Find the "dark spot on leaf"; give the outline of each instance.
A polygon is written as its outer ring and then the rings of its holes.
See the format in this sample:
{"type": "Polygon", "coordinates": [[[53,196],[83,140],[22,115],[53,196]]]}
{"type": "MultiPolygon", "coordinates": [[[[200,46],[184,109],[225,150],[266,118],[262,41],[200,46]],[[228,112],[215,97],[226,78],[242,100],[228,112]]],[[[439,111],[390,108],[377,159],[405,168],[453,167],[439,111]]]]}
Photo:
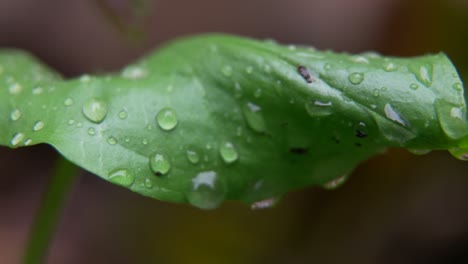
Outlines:
{"type": "Polygon", "coordinates": [[[306,148],[297,147],[293,147],[289,149],[290,152],[296,154],[306,154],[308,153],[308,149],[306,148]]]}
{"type": "Polygon", "coordinates": [[[155,175],[159,177],[161,177],[163,175],[160,171],[156,171],[158,172],[155,172],[155,175]]]}
{"type": "Polygon", "coordinates": [[[364,138],[368,136],[366,132],[360,130],[356,130],[355,134],[356,136],[356,137],[360,138],[364,138]]]}
{"type": "Polygon", "coordinates": [[[299,65],[297,69],[298,73],[307,81],[305,82],[311,83],[315,81],[310,74],[308,70],[305,66],[299,65]]]}
{"type": "Polygon", "coordinates": [[[362,147],[362,144],[360,143],[355,143],[355,146],[360,147],[362,147]]]}

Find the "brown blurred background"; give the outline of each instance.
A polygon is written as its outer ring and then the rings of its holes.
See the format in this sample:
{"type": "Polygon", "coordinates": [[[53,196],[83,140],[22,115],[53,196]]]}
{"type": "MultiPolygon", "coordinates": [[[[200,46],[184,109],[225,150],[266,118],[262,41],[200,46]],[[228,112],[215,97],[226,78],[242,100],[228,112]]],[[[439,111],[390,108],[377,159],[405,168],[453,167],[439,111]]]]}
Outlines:
{"type": "MultiPolygon", "coordinates": [[[[468,163],[455,160],[445,152],[436,152],[423,156],[415,156],[402,150],[393,150],[361,165],[343,187],[335,191],[326,191],[316,188],[309,188],[291,193],[274,209],[252,212],[247,205],[231,202],[214,211],[201,211],[185,205],[168,204],[143,197],[107,183],[88,173],[82,172],[71,195],[50,252],[47,263],[340,263],[468,263],[468,163]]],[[[453,59],[466,80],[468,72],[468,0],[263,0],[227,1],[205,0],[194,1],[100,0],[0,0],[0,47],[15,47],[28,50],[67,76],[116,70],[166,41],[185,35],[207,32],[227,32],[259,38],[271,38],[283,43],[307,44],[322,49],[355,52],[371,50],[388,55],[408,56],[444,51],[453,59]]],[[[31,225],[56,155],[53,149],[45,145],[31,148],[14,150],[0,148],[0,264],[18,263],[31,225]]]]}

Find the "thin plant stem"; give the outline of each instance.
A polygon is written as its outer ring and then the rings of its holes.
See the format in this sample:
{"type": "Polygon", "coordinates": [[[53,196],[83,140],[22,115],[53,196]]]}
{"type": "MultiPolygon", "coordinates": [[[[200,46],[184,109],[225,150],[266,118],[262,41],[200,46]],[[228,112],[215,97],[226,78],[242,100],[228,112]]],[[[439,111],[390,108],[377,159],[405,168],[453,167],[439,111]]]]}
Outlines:
{"type": "Polygon", "coordinates": [[[62,157],[60,156],[57,160],[47,188],[36,216],[24,254],[22,264],[38,264],[43,263],[47,255],[48,249],[53,237],[62,209],[66,201],[68,195],[73,185],[76,176],[79,169],[74,165],[62,157]]]}

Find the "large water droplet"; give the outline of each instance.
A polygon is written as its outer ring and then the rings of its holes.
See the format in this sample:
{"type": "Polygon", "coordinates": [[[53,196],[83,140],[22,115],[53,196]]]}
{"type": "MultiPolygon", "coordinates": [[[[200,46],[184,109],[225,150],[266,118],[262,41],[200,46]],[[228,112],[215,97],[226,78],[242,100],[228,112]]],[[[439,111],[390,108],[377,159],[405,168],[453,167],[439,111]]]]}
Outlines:
{"type": "Polygon", "coordinates": [[[387,103],[384,107],[384,110],[387,118],[400,124],[403,126],[406,126],[406,122],[400,115],[397,111],[395,111],[391,105],[387,103]]]}
{"type": "Polygon", "coordinates": [[[266,209],[271,208],[276,204],[277,204],[278,200],[279,199],[272,197],[274,198],[271,198],[255,202],[251,204],[251,209],[254,210],[266,209]]]}
{"type": "Polygon", "coordinates": [[[212,209],[216,208],[223,202],[225,195],[225,187],[222,182],[218,178],[216,172],[212,171],[199,172],[196,177],[192,179],[192,189],[187,193],[186,197],[190,204],[199,208],[204,209],[212,209]]]}
{"type": "Polygon", "coordinates": [[[10,114],[10,118],[12,121],[16,121],[20,119],[22,115],[21,111],[17,109],[14,109],[10,114]]]}
{"type": "Polygon", "coordinates": [[[365,74],[356,72],[354,73],[353,73],[348,76],[348,80],[353,84],[356,85],[361,84],[364,80],[364,75],[365,74]]]}
{"type": "Polygon", "coordinates": [[[452,148],[454,149],[450,149],[449,151],[452,155],[458,159],[465,161],[468,161],[468,149],[460,148],[452,148]]]}
{"type": "Polygon", "coordinates": [[[264,120],[261,107],[251,102],[246,103],[243,108],[243,113],[248,125],[253,130],[260,133],[264,133],[266,131],[266,127],[265,120],[264,120]]]}
{"type": "Polygon", "coordinates": [[[225,163],[229,164],[233,163],[238,160],[239,156],[239,155],[234,145],[230,142],[224,142],[220,147],[219,151],[222,158],[225,163]]]}
{"type": "Polygon", "coordinates": [[[323,188],[328,189],[328,190],[335,189],[343,185],[348,178],[350,176],[347,174],[345,174],[328,182],[323,185],[323,188]]]}
{"type": "Polygon", "coordinates": [[[169,160],[168,157],[160,153],[154,153],[150,158],[150,167],[155,174],[157,176],[161,176],[167,174],[171,168],[171,165],[169,160]]]}
{"type": "Polygon", "coordinates": [[[129,170],[124,168],[120,168],[110,172],[108,175],[108,180],[113,183],[121,186],[128,187],[132,185],[135,179],[134,174],[129,170]]]}
{"type": "Polygon", "coordinates": [[[197,151],[193,149],[188,149],[186,152],[187,159],[188,159],[190,163],[194,164],[198,164],[200,160],[200,157],[197,151]]]}
{"type": "Polygon", "coordinates": [[[308,101],[305,105],[305,107],[309,115],[313,117],[318,117],[331,115],[333,112],[332,106],[332,102],[330,101],[325,102],[316,100],[317,101],[308,101]]]}
{"type": "Polygon", "coordinates": [[[173,129],[177,126],[178,122],[177,114],[176,113],[173,109],[167,107],[162,109],[157,113],[156,120],[159,126],[164,130],[168,131],[173,129]]]}
{"type": "Polygon", "coordinates": [[[107,114],[108,110],[107,108],[107,104],[102,100],[98,98],[91,98],[87,100],[86,100],[82,108],[82,113],[83,111],[84,116],[92,122],[96,123],[100,123],[103,121],[107,114]]]}
{"type": "Polygon", "coordinates": [[[37,121],[33,126],[33,131],[39,131],[43,129],[45,125],[46,124],[42,121],[37,121]]]}
{"type": "Polygon", "coordinates": [[[12,138],[10,142],[12,146],[16,146],[20,144],[25,138],[25,135],[22,133],[17,132],[19,133],[15,133],[12,138]]]}
{"type": "Polygon", "coordinates": [[[427,87],[431,86],[432,80],[432,66],[429,64],[421,66],[411,64],[408,66],[410,70],[414,75],[418,81],[427,87]]]}
{"type": "Polygon", "coordinates": [[[466,121],[466,112],[465,108],[459,107],[452,104],[448,102],[441,100],[436,100],[435,104],[435,108],[438,116],[439,122],[446,135],[453,139],[458,139],[462,138],[468,134],[468,125],[466,121]]]}

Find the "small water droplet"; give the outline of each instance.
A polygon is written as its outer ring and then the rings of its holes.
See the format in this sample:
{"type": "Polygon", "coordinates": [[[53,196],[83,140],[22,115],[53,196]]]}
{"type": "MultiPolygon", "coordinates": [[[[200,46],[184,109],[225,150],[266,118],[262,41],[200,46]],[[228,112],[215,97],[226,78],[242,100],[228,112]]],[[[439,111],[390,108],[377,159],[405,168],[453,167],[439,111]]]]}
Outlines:
{"type": "Polygon", "coordinates": [[[29,138],[24,141],[24,146],[30,146],[32,144],[32,140],[29,138]]]}
{"type": "Polygon", "coordinates": [[[70,125],[74,125],[75,124],[75,120],[72,119],[68,121],[69,126],[70,125]]]}
{"type": "Polygon", "coordinates": [[[124,168],[120,168],[115,170],[114,170],[109,173],[108,176],[109,181],[113,183],[121,186],[128,187],[132,185],[135,179],[134,174],[129,170],[124,168]]]}
{"type": "Polygon", "coordinates": [[[92,122],[97,123],[101,123],[104,119],[106,116],[108,111],[107,106],[107,104],[102,100],[98,98],[91,98],[87,100],[86,100],[82,108],[82,111],[85,117],[92,122]]]}
{"type": "Polygon", "coordinates": [[[331,101],[325,102],[317,100],[315,101],[309,101],[305,104],[305,108],[306,108],[308,114],[313,117],[318,117],[331,115],[333,112],[332,103],[331,101]]]}
{"type": "Polygon", "coordinates": [[[162,109],[157,113],[156,120],[160,128],[167,131],[174,129],[177,125],[178,124],[178,120],[176,112],[172,109],[167,107],[162,109]]]}
{"type": "Polygon", "coordinates": [[[232,143],[227,141],[228,142],[224,142],[220,147],[219,151],[222,158],[225,163],[229,164],[233,163],[238,160],[239,156],[239,155],[235,147],[232,143]]]}
{"type": "Polygon", "coordinates": [[[10,142],[12,146],[16,146],[20,144],[25,138],[25,135],[22,133],[15,133],[12,138],[10,142]]]}
{"type": "Polygon", "coordinates": [[[155,174],[157,176],[161,176],[167,174],[171,168],[171,165],[169,160],[168,157],[160,153],[154,153],[150,158],[150,167],[155,174]]]}
{"type": "Polygon", "coordinates": [[[87,82],[91,81],[91,76],[87,74],[82,74],[84,75],[80,76],[79,80],[81,81],[79,82],[85,83],[89,83],[87,82]]]}
{"type": "Polygon", "coordinates": [[[265,120],[264,120],[261,107],[251,102],[246,103],[243,108],[243,113],[247,123],[251,129],[257,132],[262,133],[266,131],[266,127],[265,120]]]}
{"type": "Polygon", "coordinates": [[[453,149],[449,149],[449,152],[456,158],[464,161],[468,161],[468,149],[464,148],[451,148],[453,149]]]}
{"type": "Polygon", "coordinates": [[[463,91],[463,87],[462,83],[458,82],[457,82],[453,84],[452,87],[454,89],[458,91],[463,91]]]}
{"type": "Polygon", "coordinates": [[[425,155],[431,152],[431,150],[429,149],[408,149],[409,152],[416,155],[425,155]]]}
{"type": "Polygon", "coordinates": [[[266,73],[270,73],[271,71],[271,66],[267,64],[266,63],[263,67],[263,69],[266,73]]]}
{"type": "Polygon", "coordinates": [[[22,115],[21,111],[18,109],[14,109],[10,114],[10,118],[12,121],[16,121],[20,119],[22,115]]]}
{"type": "Polygon", "coordinates": [[[128,116],[127,112],[125,110],[121,110],[118,115],[121,120],[122,118],[122,120],[127,118],[128,116]]]}
{"type": "Polygon", "coordinates": [[[352,58],[352,61],[356,63],[368,64],[370,63],[368,59],[366,57],[362,56],[356,56],[352,58]]]}
{"type": "Polygon", "coordinates": [[[328,190],[335,189],[343,185],[346,180],[348,179],[349,175],[347,174],[344,175],[339,177],[332,180],[328,182],[323,185],[323,188],[328,190]]]}
{"type": "Polygon", "coordinates": [[[259,88],[258,87],[254,93],[254,97],[257,98],[261,97],[262,92],[263,91],[259,88]]]}
{"type": "Polygon", "coordinates": [[[151,189],[153,187],[153,183],[151,179],[149,178],[145,178],[144,182],[144,186],[149,189],[151,189]]]}
{"type": "Polygon", "coordinates": [[[96,130],[92,127],[88,128],[88,133],[90,136],[94,136],[96,134],[96,130]]]}
{"type": "Polygon", "coordinates": [[[227,65],[223,67],[222,68],[221,70],[223,74],[224,75],[227,77],[231,77],[232,75],[233,70],[231,66],[227,65]]]}
{"type": "Polygon", "coordinates": [[[364,80],[364,74],[362,73],[354,72],[348,76],[348,80],[353,84],[356,85],[361,84],[364,80]]]}
{"type": "Polygon", "coordinates": [[[324,66],[325,71],[326,70],[330,70],[332,67],[332,65],[328,63],[327,62],[324,66]]]}
{"type": "Polygon", "coordinates": [[[277,204],[278,200],[277,198],[271,198],[267,199],[255,202],[251,204],[251,209],[254,210],[268,209],[274,207],[275,204],[277,204]]]}
{"type": "Polygon", "coordinates": [[[83,127],[83,123],[81,122],[77,122],[76,126],[79,128],[83,127]]]}
{"type": "Polygon", "coordinates": [[[149,143],[147,139],[146,138],[142,140],[142,144],[144,145],[147,145],[149,143]]]}
{"type": "Polygon", "coordinates": [[[109,137],[107,140],[107,142],[111,145],[113,145],[117,144],[117,139],[113,137],[109,137]]]}
{"type": "Polygon", "coordinates": [[[193,164],[198,164],[200,160],[200,157],[197,151],[192,149],[188,149],[186,152],[187,159],[193,164]]]}
{"type": "Polygon", "coordinates": [[[240,126],[238,126],[236,130],[236,134],[239,138],[240,137],[243,135],[243,128],[240,126]]]}
{"type": "Polygon", "coordinates": [[[373,94],[375,97],[379,97],[380,95],[380,90],[376,88],[373,90],[373,94]]]}
{"type": "Polygon", "coordinates": [[[37,121],[33,126],[33,131],[39,131],[43,129],[45,125],[46,124],[42,121],[37,121]]]}
{"type": "Polygon", "coordinates": [[[234,86],[234,94],[235,98],[239,99],[240,98],[242,97],[243,93],[242,89],[239,83],[237,81],[234,86]]]}
{"type": "Polygon", "coordinates": [[[402,118],[398,112],[394,110],[394,109],[391,105],[387,103],[384,107],[384,110],[387,118],[400,124],[403,126],[406,126],[406,121],[403,119],[402,118]]]}
{"type": "Polygon", "coordinates": [[[130,143],[130,137],[126,137],[125,136],[124,141],[128,143],[129,141],[130,143]]]}
{"type": "Polygon", "coordinates": [[[411,89],[413,90],[417,90],[419,87],[419,85],[415,83],[412,83],[410,86],[411,89]]]}
{"type": "Polygon", "coordinates": [[[391,72],[396,70],[397,68],[397,67],[394,63],[390,62],[387,62],[384,66],[384,70],[388,72],[391,72]]]}
{"type": "Polygon", "coordinates": [[[203,209],[213,209],[218,207],[223,202],[225,195],[225,187],[218,177],[215,171],[206,171],[198,173],[196,177],[192,179],[192,188],[186,195],[187,199],[189,203],[196,207],[203,209]]]}
{"type": "Polygon", "coordinates": [[[65,107],[66,106],[70,106],[74,104],[74,100],[71,98],[66,98],[64,102],[65,107]]]}
{"type": "Polygon", "coordinates": [[[363,122],[359,122],[354,128],[355,132],[355,136],[359,138],[364,138],[368,136],[369,132],[369,131],[365,123],[363,122]]]}
{"type": "Polygon", "coordinates": [[[12,95],[16,95],[22,92],[22,88],[23,89],[21,85],[17,83],[12,83],[14,84],[10,85],[9,89],[9,93],[12,95]]]}
{"type": "Polygon", "coordinates": [[[148,71],[145,69],[139,66],[135,66],[133,65],[127,67],[122,71],[121,76],[124,78],[133,80],[145,78],[148,74],[148,71]]]}
{"type": "Polygon", "coordinates": [[[253,72],[253,67],[251,66],[247,66],[245,70],[247,74],[252,74],[253,72]]]}

